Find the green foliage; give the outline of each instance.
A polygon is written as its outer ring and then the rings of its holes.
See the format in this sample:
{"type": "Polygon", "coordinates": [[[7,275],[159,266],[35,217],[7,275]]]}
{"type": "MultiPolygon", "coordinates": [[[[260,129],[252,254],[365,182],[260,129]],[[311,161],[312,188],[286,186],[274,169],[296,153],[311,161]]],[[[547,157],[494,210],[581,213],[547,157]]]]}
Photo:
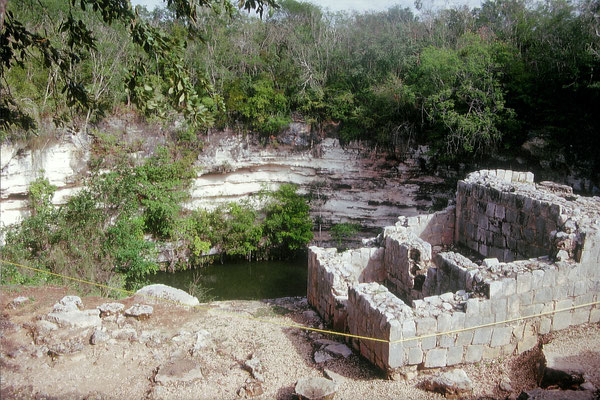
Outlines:
{"type": "Polygon", "coordinates": [[[309,207],[305,199],[297,193],[297,186],[289,184],[284,184],[275,192],[266,193],[266,196],[271,200],[264,209],[265,214],[264,231],[268,246],[275,255],[282,256],[292,254],[304,248],[309,241],[313,239],[312,224],[309,213],[309,207]]]}
{"type": "Polygon", "coordinates": [[[460,38],[456,49],[428,47],[421,53],[421,63],[416,70],[415,84],[410,90],[422,94],[421,106],[433,128],[434,142],[439,148],[439,152],[450,159],[466,154],[488,154],[495,149],[495,144],[503,137],[499,127],[514,117],[513,111],[506,108],[500,81],[500,67],[495,60],[500,45],[487,41],[479,35],[468,33],[460,38]]]}
{"type": "Polygon", "coordinates": [[[343,241],[351,237],[357,233],[360,229],[360,225],[346,222],[344,223],[335,224],[331,227],[330,231],[332,238],[336,241],[338,248],[341,248],[343,241]]]}

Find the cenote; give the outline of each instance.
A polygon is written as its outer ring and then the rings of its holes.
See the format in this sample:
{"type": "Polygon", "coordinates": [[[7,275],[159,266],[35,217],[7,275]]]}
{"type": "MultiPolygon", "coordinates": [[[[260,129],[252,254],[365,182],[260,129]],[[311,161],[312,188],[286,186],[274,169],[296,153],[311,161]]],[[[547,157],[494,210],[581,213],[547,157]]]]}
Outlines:
{"type": "Polygon", "coordinates": [[[152,283],[161,283],[187,291],[195,276],[199,276],[199,285],[209,290],[208,297],[213,300],[251,300],[295,296],[305,296],[307,284],[307,262],[306,258],[284,261],[238,262],[229,262],[221,263],[217,261],[211,265],[198,269],[180,271],[173,273],[160,271],[150,278],[152,283]]]}

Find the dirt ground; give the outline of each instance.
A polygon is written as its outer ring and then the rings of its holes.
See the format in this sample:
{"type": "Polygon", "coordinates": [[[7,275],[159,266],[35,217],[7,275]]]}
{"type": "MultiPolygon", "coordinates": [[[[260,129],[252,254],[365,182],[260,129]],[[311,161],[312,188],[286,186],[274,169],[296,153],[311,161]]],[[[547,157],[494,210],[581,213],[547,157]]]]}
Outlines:
{"type": "MultiPolygon", "coordinates": [[[[304,298],[289,298],[270,301],[233,301],[212,303],[201,309],[188,309],[168,304],[155,304],[151,318],[142,321],[130,318],[104,320],[103,327],[111,339],[94,345],[89,342],[94,328],[42,331],[40,322],[63,296],[74,293],[65,288],[35,287],[2,287],[0,291],[0,399],[234,399],[248,397],[263,399],[290,399],[294,397],[294,385],[300,377],[323,376],[323,369],[335,372],[339,386],[335,399],[433,399],[442,397],[419,389],[420,382],[440,370],[423,370],[409,375],[407,379],[391,380],[355,353],[347,358],[338,357],[321,364],[315,363],[313,356],[323,339],[343,341],[339,338],[276,324],[293,323],[316,327],[321,323],[304,298]],[[15,308],[7,306],[18,296],[29,297],[29,302],[15,308]],[[246,363],[251,358],[258,359],[261,368],[252,373],[246,363]]],[[[535,370],[540,350],[536,348],[518,356],[461,366],[475,383],[473,398],[514,398],[523,390],[536,387],[535,370]],[[501,380],[509,380],[512,391],[499,390],[501,380]]],[[[568,353],[569,347],[600,349],[600,325],[593,324],[558,332],[544,339],[560,345],[568,353]]],[[[84,309],[92,309],[103,303],[115,301],[98,297],[84,297],[84,309]]],[[[128,298],[116,300],[128,307],[141,300],[128,298]]],[[[597,363],[593,384],[600,387],[597,363]]]]}

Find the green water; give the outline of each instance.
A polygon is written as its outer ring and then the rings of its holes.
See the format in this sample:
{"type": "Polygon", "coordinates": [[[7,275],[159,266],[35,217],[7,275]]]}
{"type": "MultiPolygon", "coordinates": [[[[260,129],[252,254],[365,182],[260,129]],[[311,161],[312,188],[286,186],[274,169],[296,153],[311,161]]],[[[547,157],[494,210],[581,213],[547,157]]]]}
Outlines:
{"type": "Polygon", "coordinates": [[[214,300],[251,300],[295,296],[305,296],[307,286],[307,259],[286,261],[278,261],[221,263],[217,262],[202,269],[181,271],[173,273],[159,272],[150,278],[152,283],[161,283],[187,291],[190,283],[195,275],[199,274],[200,278],[199,282],[204,287],[210,289],[208,296],[214,300]]]}

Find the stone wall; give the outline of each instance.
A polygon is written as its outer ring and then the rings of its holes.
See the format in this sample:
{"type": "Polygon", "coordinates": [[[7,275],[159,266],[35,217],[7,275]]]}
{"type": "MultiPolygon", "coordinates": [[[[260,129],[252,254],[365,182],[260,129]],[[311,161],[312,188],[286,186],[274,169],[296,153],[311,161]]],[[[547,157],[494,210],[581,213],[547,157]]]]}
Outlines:
{"type": "Polygon", "coordinates": [[[348,288],[358,283],[384,280],[383,257],[383,249],[377,248],[368,248],[349,250],[339,254],[335,248],[325,249],[313,246],[309,248],[308,261],[308,273],[307,296],[308,300],[324,319],[332,324],[335,329],[346,330],[347,326],[347,317],[346,306],[348,295],[348,288]]]}
{"type": "Polygon", "coordinates": [[[506,247],[509,239],[517,241],[516,251],[496,246],[504,261],[487,257],[479,264],[453,251],[437,251],[440,245],[432,246],[421,238],[438,216],[423,217],[419,220],[402,218],[396,226],[386,228],[378,241],[380,248],[338,253],[333,249],[312,248],[309,263],[309,301],[328,322],[350,334],[382,340],[350,339],[357,352],[387,372],[409,365],[419,365],[426,368],[441,367],[524,352],[537,344],[539,335],[581,324],[600,322],[600,307],[594,305],[553,313],[552,312],[597,302],[600,291],[600,199],[575,196],[566,188],[546,183],[534,184],[532,175],[507,171],[484,171],[472,174],[458,184],[456,223],[443,225],[440,231],[453,227],[461,244],[477,243],[477,249],[488,242],[467,235],[473,230],[483,230],[484,214],[490,231],[490,226],[498,227],[506,247]],[[355,254],[376,254],[376,261],[362,259],[355,254]],[[512,258],[525,256],[532,253],[546,255],[513,261],[512,258]],[[518,215],[515,221],[508,217],[513,211],[518,215]],[[414,285],[420,276],[422,285],[414,285]],[[502,236],[503,228],[511,234],[502,236]],[[478,215],[476,225],[472,215],[478,215]],[[522,234],[528,229],[534,234],[522,234]]]}

